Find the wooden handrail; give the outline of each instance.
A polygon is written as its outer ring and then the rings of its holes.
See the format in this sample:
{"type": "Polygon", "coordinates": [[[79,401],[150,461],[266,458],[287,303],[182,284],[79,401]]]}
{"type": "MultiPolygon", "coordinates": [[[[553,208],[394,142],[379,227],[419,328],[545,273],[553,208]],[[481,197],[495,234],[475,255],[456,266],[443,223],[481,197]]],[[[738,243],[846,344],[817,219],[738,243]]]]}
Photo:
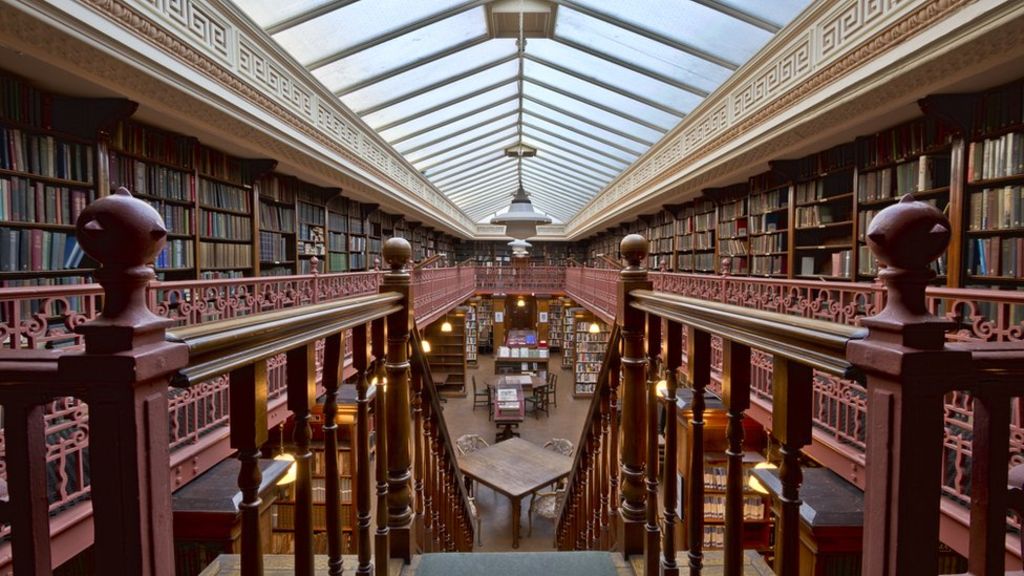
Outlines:
{"type": "Polygon", "coordinates": [[[845,357],[847,344],[853,340],[859,340],[867,337],[867,329],[783,314],[758,310],[648,290],[636,290],[629,294],[634,298],[629,305],[647,313],[694,327],[713,335],[801,363],[820,371],[851,379],[864,379],[845,357]]]}

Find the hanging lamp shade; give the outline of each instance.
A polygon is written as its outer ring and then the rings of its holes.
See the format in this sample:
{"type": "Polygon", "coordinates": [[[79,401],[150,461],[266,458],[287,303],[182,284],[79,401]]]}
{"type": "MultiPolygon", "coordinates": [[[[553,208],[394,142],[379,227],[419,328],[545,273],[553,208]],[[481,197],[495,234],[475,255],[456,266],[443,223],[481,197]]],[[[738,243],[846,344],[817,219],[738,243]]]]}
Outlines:
{"type": "Polygon", "coordinates": [[[537,224],[550,224],[552,221],[550,217],[536,211],[533,207],[524,189],[520,186],[514,195],[508,211],[504,214],[495,217],[490,220],[491,225],[504,225],[506,235],[515,239],[524,240],[537,234],[537,224]]]}
{"type": "Polygon", "coordinates": [[[526,252],[527,249],[532,248],[532,244],[524,240],[519,239],[508,242],[508,246],[515,252],[526,252]]]}

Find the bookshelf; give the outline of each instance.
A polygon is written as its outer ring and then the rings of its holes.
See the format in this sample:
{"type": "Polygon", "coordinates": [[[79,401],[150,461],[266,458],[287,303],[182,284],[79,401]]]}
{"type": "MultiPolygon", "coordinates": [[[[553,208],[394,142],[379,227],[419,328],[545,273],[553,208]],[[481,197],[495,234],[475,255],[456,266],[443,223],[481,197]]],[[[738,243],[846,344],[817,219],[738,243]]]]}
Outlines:
{"type": "MultiPolygon", "coordinates": [[[[973,127],[967,147],[966,172],[966,238],[965,243],[966,281],[976,287],[1024,290],[1024,182],[1024,118],[1022,114],[1024,79],[978,94],[974,110],[973,127]]],[[[1014,316],[1022,315],[1018,309],[1014,316]]]]}
{"type": "Polygon", "coordinates": [[[648,257],[648,267],[653,270],[672,270],[674,266],[674,218],[671,212],[666,208],[659,212],[646,218],[648,225],[647,229],[643,232],[644,236],[650,240],[650,253],[648,257]]]}
{"type": "Polygon", "coordinates": [[[718,265],[715,252],[716,245],[715,240],[715,233],[716,211],[714,202],[708,199],[698,199],[694,204],[692,244],[691,248],[693,256],[692,262],[693,266],[691,272],[715,273],[718,265]]]}
{"type": "Polygon", "coordinates": [[[610,334],[608,326],[594,318],[590,319],[578,318],[575,324],[575,362],[574,397],[588,397],[593,395],[610,334]],[[596,324],[599,329],[597,333],[592,333],[589,328],[596,324]]]}
{"type": "Polygon", "coordinates": [[[720,265],[725,265],[720,261],[729,260],[729,275],[747,275],[750,269],[750,257],[748,228],[749,224],[748,204],[749,200],[749,188],[747,182],[729,187],[704,191],[707,195],[718,198],[717,219],[717,252],[720,265]]]}
{"type": "Polygon", "coordinates": [[[674,237],[674,249],[675,255],[674,268],[675,272],[694,272],[694,259],[693,248],[695,229],[694,230],[695,214],[695,202],[690,202],[677,206],[673,211],[675,218],[673,229],[674,237]]]}
{"type": "MultiPolygon", "coordinates": [[[[857,212],[857,279],[870,280],[878,275],[878,263],[866,244],[866,232],[876,213],[908,194],[935,206],[945,212],[950,200],[952,129],[932,117],[924,117],[856,140],[858,169],[856,190],[857,212]]],[[[936,264],[936,271],[941,281],[945,281],[947,258],[943,255],[936,264]]]]}
{"type": "Polygon", "coordinates": [[[295,203],[299,183],[297,179],[277,174],[267,174],[256,180],[255,185],[259,202],[259,275],[267,276],[295,274],[297,269],[296,216],[295,203]]]}
{"type": "Polygon", "coordinates": [[[854,247],[855,183],[855,146],[850,142],[798,160],[771,163],[773,169],[787,176],[794,181],[793,241],[794,263],[793,277],[832,280],[851,280],[856,267],[854,247]]]}
{"type": "Polygon", "coordinates": [[[768,172],[750,178],[750,189],[748,229],[750,261],[750,275],[763,277],[786,278],[791,267],[789,259],[789,217],[792,188],[781,176],[773,172],[768,172]]]}
{"type": "Polygon", "coordinates": [[[470,305],[466,308],[465,323],[465,357],[467,365],[472,366],[476,366],[478,361],[478,353],[479,329],[477,323],[478,302],[470,302],[470,305]]]}
{"type": "Polygon", "coordinates": [[[465,382],[466,364],[465,348],[466,344],[466,307],[457,307],[451,312],[430,324],[426,330],[426,339],[430,342],[431,352],[427,355],[432,376],[438,389],[444,394],[465,396],[466,392],[465,382]],[[442,331],[443,322],[449,322],[452,327],[450,332],[442,331]]]}
{"type": "Polygon", "coordinates": [[[320,261],[325,261],[326,251],[326,231],[327,223],[324,196],[321,190],[310,187],[298,190],[296,197],[296,209],[298,226],[297,230],[298,260],[300,274],[308,274],[312,272],[311,259],[316,256],[320,261]]]}
{"type": "Polygon", "coordinates": [[[563,346],[564,336],[563,313],[565,301],[560,298],[550,300],[548,308],[548,325],[549,329],[548,338],[548,346],[550,350],[555,351],[561,350],[563,346]]]}
{"type": "Polygon", "coordinates": [[[493,300],[489,297],[482,297],[478,305],[477,315],[478,335],[478,352],[489,353],[493,350],[493,340],[492,336],[493,328],[493,300]]]}
{"type": "Polygon", "coordinates": [[[45,92],[19,77],[0,71],[0,286],[9,287],[77,284],[86,281],[94,266],[78,245],[74,233],[75,220],[88,203],[108,191],[103,189],[106,171],[98,166],[97,141],[102,131],[134,112],[135,104],[122,99],[95,99],[71,98],[45,92]]]}
{"type": "Polygon", "coordinates": [[[582,319],[586,313],[584,308],[577,307],[573,307],[570,300],[563,313],[563,347],[561,363],[561,369],[573,369],[575,360],[576,338],[576,328],[577,315],[582,319]]]}

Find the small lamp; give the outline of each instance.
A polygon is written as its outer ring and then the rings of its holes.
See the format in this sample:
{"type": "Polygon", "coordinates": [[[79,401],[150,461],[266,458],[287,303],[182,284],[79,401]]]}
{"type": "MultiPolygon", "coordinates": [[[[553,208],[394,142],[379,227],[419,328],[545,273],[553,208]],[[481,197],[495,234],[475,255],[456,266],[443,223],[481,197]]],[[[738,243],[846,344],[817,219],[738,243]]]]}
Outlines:
{"type": "Polygon", "coordinates": [[[522,296],[518,297],[518,298],[516,303],[517,307],[522,308],[526,306],[526,304],[525,300],[522,296]]]}
{"type": "Polygon", "coordinates": [[[448,320],[446,315],[445,319],[440,328],[441,332],[448,333],[452,332],[453,327],[449,320],[448,320]]]}
{"type": "Polygon", "coordinates": [[[589,329],[589,333],[593,334],[597,334],[601,332],[600,327],[596,321],[590,324],[589,329]]]}
{"type": "MultiPolygon", "coordinates": [[[[767,489],[756,476],[750,474],[748,481],[748,487],[757,492],[763,494],[769,494],[767,489]]],[[[775,465],[769,462],[760,462],[754,466],[754,469],[773,469],[777,468],[775,465]]]]}
{"type": "Polygon", "coordinates": [[[291,462],[286,473],[277,483],[278,486],[284,486],[294,483],[297,477],[297,467],[294,456],[289,453],[283,453],[274,457],[275,461],[291,462]]]}
{"type": "Polygon", "coordinates": [[[421,343],[422,349],[424,353],[430,353],[431,351],[431,346],[428,340],[422,340],[421,343]]]}
{"type": "Polygon", "coordinates": [[[661,379],[656,383],[655,390],[658,397],[665,399],[668,397],[668,388],[666,379],[661,379]]]}

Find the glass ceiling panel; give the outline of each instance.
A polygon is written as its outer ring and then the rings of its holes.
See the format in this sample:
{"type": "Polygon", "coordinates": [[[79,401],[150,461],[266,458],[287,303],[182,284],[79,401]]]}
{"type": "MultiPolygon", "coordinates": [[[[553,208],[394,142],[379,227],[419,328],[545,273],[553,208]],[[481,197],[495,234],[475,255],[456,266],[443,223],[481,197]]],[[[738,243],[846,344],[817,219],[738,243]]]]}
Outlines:
{"type": "Polygon", "coordinates": [[[769,3],[762,0],[717,0],[718,3],[751,15],[775,25],[780,28],[795,18],[808,4],[810,0],[773,0],[769,3]]]}
{"type": "Polygon", "coordinates": [[[504,163],[498,162],[485,167],[474,169],[459,177],[451,179],[437,187],[449,194],[458,191],[465,191],[483,184],[494,182],[510,173],[515,173],[517,169],[514,163],[504,163]]]}
{"type": "Polygon", "coordinates": [[[655,142],[661,138],[662,133],[600,109],[531,83],[527,80],[524,84],[524,93],[542,102],[548,103],[562,109],[568,110],[620,131],[634,135],[648,141],[655,142]]]}
{"type": "Polygon", "coordinates": [[[461,198],[471,196],[478,193],[487,192],[500,186],[504,187],[516,184],[518,180],[516,173],[513,172],[506,175],[496,177],[491,181],[457,191],[453,191],[449,196],[453,198],[461,198]]]}
{"type": "Polygon", "coordinates": [[[637,142],[571,117],[533,101],[525,100],[523,104],[524,112],[526,117],[540,119],[550,122],[555,122],[586,134],[593,138],[617,145],[628,150],[637,155],[642,153],[648,148],[637,142]]]}
{"type": "Polygon", "coordinates": [[[421,170],[425,168],[447,162],[451,159],[461,157],[479,150],[493,146],[510,146],[518,141],[518,135],[515,128],[511,128],[477,142],[464,143],[453,148],[424,159],[414,163],[414,166],[421,170]]]}
{"type": "Polygon", "coordinates": [[[595,176],[584,168],[573,166],[563,163],[560,164],[551,162],[550,160],[533,162],[529,166],[534,167],[539,171],[544,171],[564,175],[569,181],[578,183],[583,186],[601,188],[611,179],[609,178],[595,176]]]}
{"type": "Polygon", "coordinates": [[[618,166],[618,170],[622,170],[628,166],[630,162],[620,160],[597,154],[593,151],[583,147],[573,141],[537,131],[537,130],[526,125],[523,129],[524,138],[528,137],[545,144],[539,147],[550,149],[554,146],[561,150],[567,151],[579,156],[592,158],[596,162],[613,167],[618,166]]]}
{"type": "Polygon", "coordinates": [[[496,39],[468,48],[463,51],[437,59],[415,68],[353,92],[342,97],[342,101],[357,113],[361,111],[431,85],[441,80],[458,75],[479,66],[516,54],[515,40],[511,39],[496,39]]]}
{"type": "Polygon", "coordinates": [[[417,167],[420,171],[425,173],[458,165],[463,162],[467,158],[473,158],[478,152],[487,151],[482,155],[485,155],[493,150],[501,150],[516,143],[518,140],[516,133],[508,136],[499,136],[496,138],[489,138],[480,142],[476,149],[453,157],[441,159],[429,159],[420,163],[417,167]]]}
{"type": "Polygon", "coordinates": [[[517,120],[518,108],[514,102],[508,102],[490,110],[479,113],[451,123],[394,144],[395,148],[404,154],[407,151],[427,146],[440,139],[452,137],[463,131],[467,131],[479,126],[503,119],[508,120],[517,120]]]}
{"type": "Polygon", "coordinates": [[[556,182],[560,185],[577,192],[584,193],[589,196],[601,188],[602,186],[594,184],[587,180],[580,179],[573,173],[566,171],[560,171],[550,170],[537,164],[528,168],[524,168],[524,177],[531,175],[546,181],[556,182]]]}
{"type": "Polygon", "coordinates": [[[534,62],[529,60],[524,63],[524,74],[526,78],[535,80],[573,94],[578,94],[590,101],[621,112],[630,116],[663,128],[667,130],[676,125],[682,118],[651,107],[638,101],[534,62]]]}
{"type": "Polygon", "coordinates": [[[401,119],[411,117],[450,102],[463,98],[488,87],[513,81],[518,73],[518,62],[512,61],[500,65],[417,96],[400,102],[381,111],[363,116],[364,120],[373,127],[385,125],[401,119]]]}
{"type": "Polygon", "coordinates": [[[577,0],[578,4],[686,44],[695,48],[724,58],[738,65],[746,61],[772,37],[771,33],[696,2],[681,0],[577,0]]]}
{"type": "Polygon", "coordinates": [[[533,55],[588,77],[594,78],[629,93],[638,95],[683,112],[688,113],[702,101],[702,96],[684,90],[615,64],[552,40],[544,39],[536,39],[529,42],[526,51],[528,55],[533,55]]]}
{"type": "Polygon", "coordinates": [[[557,135],[567,140],[597,149],[609,155],[626,161],[630,163],[639,155],[637,154],[622,150],[616,147],[610,146],[597,140],[566,129],[534,116],[527,114],[523,118],[524,126],[529,125],[539,132],[544,133],[544,131],[557,135]]]}
{"type": "MultiPolygon", "coordinates": [[[[272,37],[304,65],[329,55],[354,46],[448,9],[459,4],[465,0],[440,0],[429,2],[409,2],[405,0],[377,0],[373,2],[357,2],[278,33],[272,37]]],[[[299,2],[277,0],[276,4],[285,7],[299,2]]]]}
{"type": "Polygon", "coordinates": [[[247,0],[243,2],[236,2],[259,26],[264,28],[315,9],[335,0],[294,0],[286,2],[279,0],[247,0]]]}
{"type": "Polygon", "coordinates": [[[585,156],[573,151],[564,149],[556,150],[548,143],[539,141],[531,137],[528,133],[524,133],[523,142],[543,151],[538,153],[544,153],[556,158],[563,159],[566,163],[582,165],[583,166],[599,172],[613,175],[618,173],[614,168],[607,166],[597,164],[591,160],[593,154],[588,152],[585,156]]]}
{"type": "Polygon", "coordinates": [[[605,54],[694,86],[710,93],[730,75],[731,71],[727,68],[673,48],[635,33],[562,6],[558,11],[555,29],[555,36],[605,54]]]}
{"type": "Polygon", "coordinates": [[[463,182],[474,180],[475,175],[483,173],[499,167],[514,166],[514,159],[502,156],[478,163],[475,165],[465,167],[463,170],[457,170],[439,175],[434,181],[435,185],[442,188],[459,185],[463,182]]]}
{"type": "Polygon", "coordinates": [[[488,108],[503,100],[516,98],[517,90],[515,83],[511,83],[505,86],[471,98],[454,103],[449,107],[415,118],[396,126],[379,132],[381,136],[390,141],[432,126],[446,122],[466,113],[477,109],[488,108]]]}
{"type": "Polygon", "coordinates": [[[505,157],[504,151],[502,147],[495,146],[489,147],[481,153],[474,153],[450,160],[441,164],[421,171],[429,178],[439,178],[454,173],[458,172],[486,160],[505,157]]]}
{"type": "MultiPolygon", "coordinates": [[[[480,7],[445,19],[314,70],[313,74],[330,90],[338,91],[354,85],[362,80],[394,70],[414,60],[438,53],[474,38],[483,37],[487,32],[484,7],[480,7]]],[[[322,32],[324,37],[341,36],[339,30],[349,31],[353,29],[350,23],[336,23],[330,29],[322,32]]],[[[429,3],[413,3],[398,1],[403,6],[421,6],[429,3]]],[[[323,39],[314,35],[310,39],[314,45],[323,39]]],[[[360,2],[353,5],[374,4],[360,2]]],[[[301,59],[307,63],[313,59],[301,59]]]]}
{"type": "Polygon", "coordinates": [[[461,147],[465,144],[474,144],[477,138],[488,138],[487,134],[495,130],[501,130],[491,136],[497,138],[499,134],[503,136],[516,133],[515,120],[507,117],[469,131],[450,140],[444,141],[410,153],[406,156],[411,162],[415,163],[420,159],[445,150],[451,147],[461,147]]]}

